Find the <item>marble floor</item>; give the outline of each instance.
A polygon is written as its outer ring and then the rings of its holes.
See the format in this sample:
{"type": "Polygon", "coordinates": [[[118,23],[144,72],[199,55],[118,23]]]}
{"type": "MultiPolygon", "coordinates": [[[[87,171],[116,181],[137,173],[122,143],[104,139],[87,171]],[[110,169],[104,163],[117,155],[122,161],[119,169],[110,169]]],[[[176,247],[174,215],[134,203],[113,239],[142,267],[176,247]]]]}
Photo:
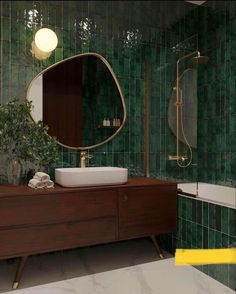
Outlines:
{"type": "Polygon", "coordinates": [[[11,286],[18,260],[14,259],[6,261],[0,261],[0,293],[31,294],[142,294],[234,294],[235,292],[201,272],[192,267],[174,266],[174,258],[166,252],[164,261],[159,259],[152,243],[148,238],[140,239],[76,249],[47,254],[43,254],[30,257],[23,274],[19,288],[16,290],[11,290],[11,286]]]}

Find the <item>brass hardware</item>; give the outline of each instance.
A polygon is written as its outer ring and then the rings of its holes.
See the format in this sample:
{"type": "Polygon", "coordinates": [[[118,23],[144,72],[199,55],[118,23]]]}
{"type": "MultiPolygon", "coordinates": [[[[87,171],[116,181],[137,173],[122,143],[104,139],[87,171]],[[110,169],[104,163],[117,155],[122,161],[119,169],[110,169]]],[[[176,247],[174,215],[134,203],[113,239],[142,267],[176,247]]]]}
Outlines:
{"type": "Polygon", "coordinates": [[[187,156],[183,156],[179,155],[180,156],[174,155],[169,155],[168,158],[168,160],[171,160],[182,161],[182,162],[188,159],[188,157],[187,156]]]}
{"type": "Polygon", "coordinates": [[[17,289],[19,285],[19,282],[14,282],[12,288],[13,289],[17,289]]]}
{"type": "MultiPolygon", "coordinates": [[[[123,111],[123,119],[120,126],[117,129],[114,134],[113,134],[108,138],[102,142],[92,145],[84,147],[73,147],[63,144],[58,141],[56,142],[60,145],[64,147],[76,150],[87,150],[95,148],[100,146],[108,142],[114,138],[123,128],[127,118],[127,110],[125,102],[125,98],[121,88],[119,82],[113,69],[107,60],[101,55],[97,53],[93,52],[86,52],[88,53],[83,53],[70,57],[65,60],[60,61],[48,67],[38,74],[30,83],[27,90],[26,97],[30,96],[29,95],[29,91],[32,86],[33,81],[35,80],[49,70],[53,68],[59,64],[69,60],[71,60],[77,56],[78,57],[90,56],[94,56],[101,60],[106,66],[111,75],[112,76],[115,83],[118,91],[120,95],[123,111]]],[[[30,115],[32,120],[36,122],[32,116],[33,115],[30,115]]]]}
{"type": "Polygon", "coordinates": [[[82,151],[80,154],[80,166],[81,168],[85,168],[86,166],[86,159],[91,159],[93,156],[92,155],[87,153],[88,152],[82,151]]]}
{"type": "Polygon", "coordinates": [[[175,102],[176,108],[176,155],[172,155],[168,156],[169,161],[170,160],[176,160],[179,167],[186,167],[190,165],[192,161],[192,150],[185,136],[185,140],[188,147],[190,151],[190,157],[188,163],[184,165],[180,164],[182,163],[189,158],[188,157],[180,155],[179,152],[179,123],[181,123],[181,127],[183,132],[182,117],[182,104],[183,106],[182,99],[182,92],[179,86],[179,83],[181,78],[179,74],[179,63],[185,59],[192,57],[196,57],[199,58],[200,56],[200,52],[198,51],[194,51],[178,59],[176,66],[176,76],[177,74],[176,81],[176,87],[172,88],[176,91],[176,104],[175,102]]]}

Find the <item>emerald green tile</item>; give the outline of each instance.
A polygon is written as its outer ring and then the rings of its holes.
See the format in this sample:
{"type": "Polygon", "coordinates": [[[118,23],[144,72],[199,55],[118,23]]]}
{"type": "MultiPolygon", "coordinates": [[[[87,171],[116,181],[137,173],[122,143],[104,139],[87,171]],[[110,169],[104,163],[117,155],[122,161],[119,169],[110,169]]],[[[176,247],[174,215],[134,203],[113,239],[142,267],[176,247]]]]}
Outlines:
{"type": "Polygon", "coordinates": [[[197,234],[196,236],[197,240],[196,244],[197,248],[201,248],[199,249],[203,248],[203,227],[201,225],[197,224],[197,234]]]}
{"type": "Polygon", "coordinates": [[[182,197],[182,214],[179,216],[185,219],[187,218],[187,198],[186,197],[182,197]]]}
{"type": "Polygon", "coordinates": [[[225,207],[221,207],[221,231],[226,234],[230,233],[229,232],[229,208],[225,207]]]}
{"type": "Polygon", "coordinates": [[[182,222],[182,240],[186,242],[187,240],[187,233],[186,220],[183,219],[182,222]]]}
{"type": "Polygon", "coordinates": [[[209,226],[209,207],[207,202],[203,202],[203,225],[207,227],[209,226]]]}
{"type": "Polygon", "coordinates": [[[236,264],[230,264],[229,267],[229,287],[235,291],[236,291],[236,264]]]}
{"type": "Polygon", "coordinates": [[[187,246],[190,248],[191,248],[193,235],[192,228],[192,223],[190,221],[186,221],[186,233],[187,237],[186,235],[187,246]]]}
{"type": "Polygon", "coordinates": [[[209,247],[209,235],[208,228],[204,227],[203,228],[203,247],[204,249],[208,249],[209,247]]]}
{"type": "Polygon", "coordinates": [[[227,286],[229,286],[229,266],[224,264],[225,265],[223,265],[219,264],[221,265],[216,265],[215,268],[215,279],[227,286]]]}
{"type": "Polygon", "coordinates": [[[215,244],[214,248],[222,248],[222,236],[221,232],[217,231],[215,231],[215,244]]]}
{"type": "Polygon", "coordinates": [[[200,236],[197,235],[198,231],[197,228],[197,224],[193,222],[192,221],[191,232],[191,242],[192,248],[196,248],[198,244],[199,238],[200,236]]]}
{"type": "Polygon", "coordinates": [[[216,242],[215,240],[216,236],[216,232],[215,230],[209,229],[209,244],[208,244],[210,249],[216,248],[215,247],[215,242],[216,242]]]}
{"type": "Polygon", "coordinates": [[[222,207],[218,205],[216,205],[215,210],[216,215],[215,216],[216,220],[215,222],[215,226],[218,231],[221,231],[221,209],[222,207]]]}
{"type": "Polygon", "coordinates": [[[236,237],[229,237],[229,247],[231,247],[236,248],[236,237]]]}
{"type": "Polygon", "coordinates": [[[197,223],[202,224],[202,217],[203,203],[202,201],[196,201],[197,207],[197,223]]]}
{"type": "Polygon", "coordinates": [[[191,199],[192,206],[191,219],[193,222],[196,222],[197,212],[197,203],[195,203],[199,201],[193,200],[191,199]]]}
{"type": "Polygon", "coordinates": [[[229,233],[231,236],[235,236],[236,238],[236,209],[229,209],[229,233]]]}

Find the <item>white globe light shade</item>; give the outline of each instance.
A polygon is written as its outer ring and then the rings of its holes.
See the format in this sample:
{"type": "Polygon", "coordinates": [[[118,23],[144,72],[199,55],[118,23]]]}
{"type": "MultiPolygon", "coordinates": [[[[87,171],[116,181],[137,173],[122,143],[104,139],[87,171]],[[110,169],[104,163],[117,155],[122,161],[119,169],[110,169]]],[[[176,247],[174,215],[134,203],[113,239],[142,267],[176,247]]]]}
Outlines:
{"type": "Polygon", "coordinates": [[[41,28],[43,29],[38,30],[35,35],[35,43],[36,45],[41,51],[46,52],[50,52],[54,50],[57,46],[58,42],[58,39],[55,33],[50,29],[46,28],[41,28]]]}

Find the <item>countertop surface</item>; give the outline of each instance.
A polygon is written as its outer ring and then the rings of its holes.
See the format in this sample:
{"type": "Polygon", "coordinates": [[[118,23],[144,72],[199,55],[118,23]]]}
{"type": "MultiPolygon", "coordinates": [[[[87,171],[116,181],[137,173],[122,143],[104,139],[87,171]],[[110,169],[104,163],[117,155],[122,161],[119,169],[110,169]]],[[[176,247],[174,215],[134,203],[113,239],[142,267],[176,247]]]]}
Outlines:
{"type": "Polygon", "coordinates": [[[85,187],[62,187],[56,184],[55,184],[54,188],[33,189],[29,187],[25,184],[25,185],[14,186],[10,185],[0,185],[0,198],[6,196],[27,195],[44,194],[72,192],[98,190],[102,190],[106,189],[106,190],[114,188],[139,187],[146,186],[176,186],[177,190],[177,183],[175,182],[144,177],[128,177],[128,182],[124,184],[114,185],[93,186],[85,187]]]}

